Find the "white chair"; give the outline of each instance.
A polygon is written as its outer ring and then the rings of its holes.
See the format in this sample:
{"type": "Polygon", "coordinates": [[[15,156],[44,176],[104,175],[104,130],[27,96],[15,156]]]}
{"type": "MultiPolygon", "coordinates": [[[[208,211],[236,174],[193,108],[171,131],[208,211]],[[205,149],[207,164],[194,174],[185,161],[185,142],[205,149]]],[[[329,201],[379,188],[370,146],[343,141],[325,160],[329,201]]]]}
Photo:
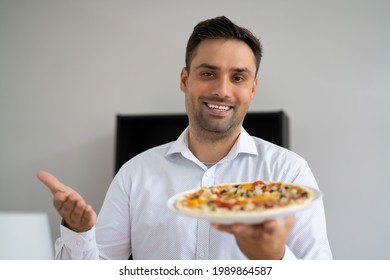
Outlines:
{"type": "Polygon", "coordinates": [[[0,260],[28,260],[35,259],[44,260],[53,259],[53,255],[54,249],[50,231],[48,215],[45,213],[29,213],[7,212],[0,212],[0,260]]]}

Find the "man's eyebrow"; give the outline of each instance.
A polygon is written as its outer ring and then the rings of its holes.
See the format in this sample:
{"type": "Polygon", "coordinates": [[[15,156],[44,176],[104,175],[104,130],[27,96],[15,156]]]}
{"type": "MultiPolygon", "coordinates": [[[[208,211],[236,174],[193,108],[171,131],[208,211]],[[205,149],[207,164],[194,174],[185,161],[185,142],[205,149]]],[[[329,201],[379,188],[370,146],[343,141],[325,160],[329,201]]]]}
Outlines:
{"type": "Polygon", "coordinates": [[[247,73],[251,73],[251,72],[248,68],[244,67],[239,67],[231,69],[232,71],[237,72],[241,72],[241,73],[245,72],[247,73]]]}
{"type": "MultiPolygon", "coordinates": [[[[205,63],[201,63],[201,64],[195,67],[195,70],[202,68],[204,68],[212,70],[220,70],[220,67],[213,65],[212,65],[205,63]]],[[[252,72],[246,67],[238,67],[230,69],[231,72],[245,73],[252,74],[252,72]]]]}
{"type": "Polygon", "coordinates": [[[221,68],[219,67],[205,63],[203,63],[201,64],[196,67],[195,66],[195,70],[199,69],[200,68],[205,68],[213,70],[218,70],[221,68]]]}

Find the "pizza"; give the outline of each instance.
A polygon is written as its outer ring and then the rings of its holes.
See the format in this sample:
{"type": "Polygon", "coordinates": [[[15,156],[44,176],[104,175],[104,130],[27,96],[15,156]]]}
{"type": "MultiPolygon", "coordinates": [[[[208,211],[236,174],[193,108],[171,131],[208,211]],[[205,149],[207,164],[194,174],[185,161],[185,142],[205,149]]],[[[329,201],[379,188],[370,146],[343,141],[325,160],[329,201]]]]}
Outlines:
{"type": "Polygon", "coordinates": [[[203,213],[219,215],[238,215],[252,213],[263,213],[275,211],[281,211],[292,208],[301,208],[309,203],[317,197],[316,190],[299,185],[284,182],[264,181],[251,182],[231,184],[222,184],[209,187],[201,187],[195,190],[183,194],[177,197],[175,206],[180,212],[189,213],[203,213]]]}

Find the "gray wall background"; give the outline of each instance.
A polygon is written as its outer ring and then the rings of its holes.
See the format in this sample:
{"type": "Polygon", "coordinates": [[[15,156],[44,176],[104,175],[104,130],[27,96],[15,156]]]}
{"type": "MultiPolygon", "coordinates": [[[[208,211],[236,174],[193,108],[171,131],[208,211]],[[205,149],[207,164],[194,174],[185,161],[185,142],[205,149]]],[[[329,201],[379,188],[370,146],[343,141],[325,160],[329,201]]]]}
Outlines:
{"type": "Polygon", "coordinates": [[[323,191],[327,217],[329,239],[336,259],[390,259],[389,183],[390,103],[390,0],[348,0],[312,1],[308,0],[188,1],[175,0],[167,1],[83,0],[79,1],[39,0],[0,0],[0,211],[43,211],[49,214],[54,239],[59,235],[59,218],[52,206],[51,193],[35,179],[35,171],[45,168],[57,175],[59,179],[78,190],[98,211],[113,175],[115,114],[184,113],[184,98],[179,89],[179,75],[184,63],[184,49],[188,37],[196,23],[207,18],[223,15],[252,30],[262,40],[264,47],[264,58],[260,67],[260,82],[257,96],[251,107],[252,111],[284,110],[289,115],[291,124],[291,148],[307,159],[323,191]]]}

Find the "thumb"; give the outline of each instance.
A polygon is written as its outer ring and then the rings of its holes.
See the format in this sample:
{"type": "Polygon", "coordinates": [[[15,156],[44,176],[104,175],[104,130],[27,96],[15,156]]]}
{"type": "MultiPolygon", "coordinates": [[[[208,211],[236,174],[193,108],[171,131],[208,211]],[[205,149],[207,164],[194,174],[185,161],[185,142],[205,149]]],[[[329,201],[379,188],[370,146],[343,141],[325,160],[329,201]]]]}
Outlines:
{"type": "Polygon", "coordinates": [[[53,195],[58,192],[65,192],[67,188],[64,184],[61,183],[55,176],[48,172],[44,171],[38,171],[36,175],[39,180],[49,188],[53,195]]]}

